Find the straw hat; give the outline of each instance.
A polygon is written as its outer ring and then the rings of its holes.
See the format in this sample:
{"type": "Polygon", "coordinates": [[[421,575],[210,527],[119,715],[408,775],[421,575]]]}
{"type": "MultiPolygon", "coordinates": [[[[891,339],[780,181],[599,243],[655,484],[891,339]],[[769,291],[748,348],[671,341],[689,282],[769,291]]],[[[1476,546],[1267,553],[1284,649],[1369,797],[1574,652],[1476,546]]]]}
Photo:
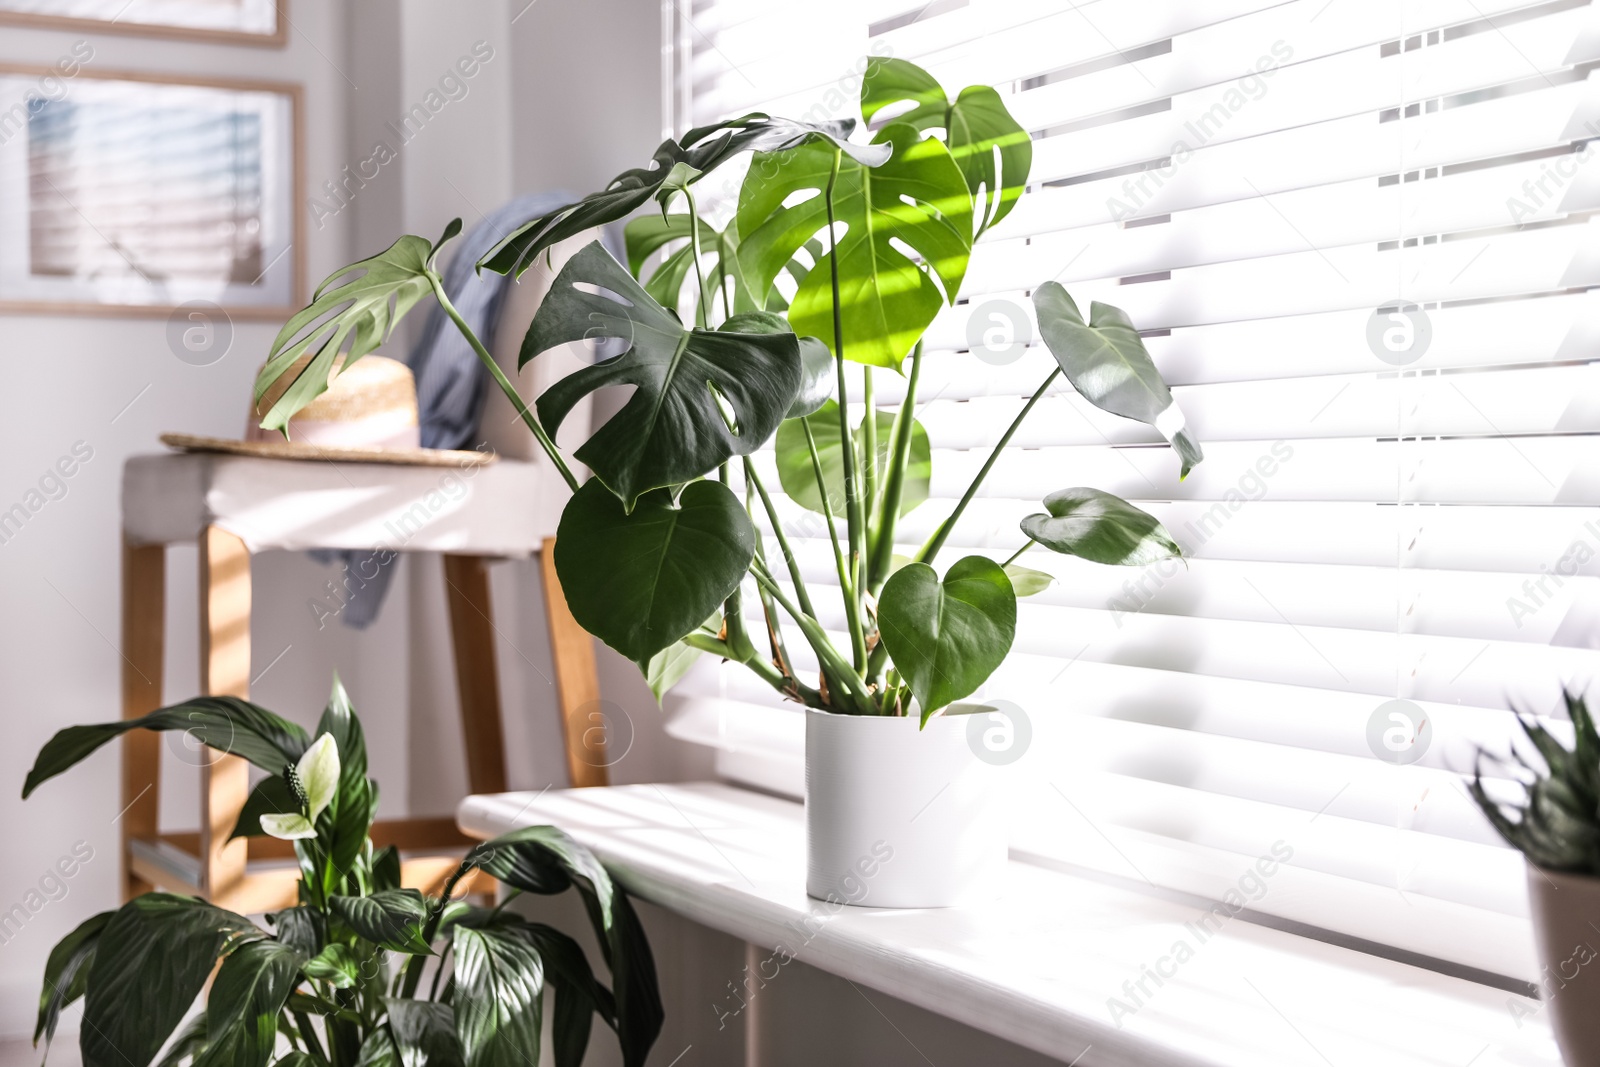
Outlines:
{"type": "Polygon", "coordinates": [[[336,357],[329,387],[290,420],[288,441],[275,431],[262,430],[258,423],[312,357],[305,355],[274,383],[258,404],[241,440],[172,433],[161,434],[161,442],[178,450],[287,459],[461,467],[488,464],[495,456],[473,451],[428,449],[420,447],[417,399],[412,371],[400,362],[380,356],[366,356],[343,370],[344,356],[336,357]]]}

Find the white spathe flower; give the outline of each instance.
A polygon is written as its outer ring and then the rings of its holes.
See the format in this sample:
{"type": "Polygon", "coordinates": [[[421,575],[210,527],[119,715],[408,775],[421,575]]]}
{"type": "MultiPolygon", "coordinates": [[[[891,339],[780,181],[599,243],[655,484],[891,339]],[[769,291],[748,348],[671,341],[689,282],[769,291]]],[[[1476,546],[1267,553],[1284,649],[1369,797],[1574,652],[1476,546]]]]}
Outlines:
{"type": "Polygon", "coordinates": [[[285,840],[309,839],[316,836],[315,822],[331,802],[337,790],[341,771],[339,754],[333,735],[325,733],[318,737],[302,756],[297,765],[288,772],[292,792],[300,796],[303,806],[299,813],[263,814],[260,818],[261,827],[268,835],[285,840]]]}

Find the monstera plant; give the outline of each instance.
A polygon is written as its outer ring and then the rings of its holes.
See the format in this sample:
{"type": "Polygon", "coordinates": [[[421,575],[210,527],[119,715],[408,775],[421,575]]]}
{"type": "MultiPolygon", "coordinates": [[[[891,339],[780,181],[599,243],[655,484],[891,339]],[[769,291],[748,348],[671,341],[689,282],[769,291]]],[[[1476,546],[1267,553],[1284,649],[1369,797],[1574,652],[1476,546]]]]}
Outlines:
{"type": "Polygon", "coordinates": [[[300,870],[297,905],[266,916],[267,926],[194,897],[152,891],[87,920],[60,942],[48,958],[34,1041],[53,1039],[63,1009],[84,999],[80,1046],[85,1067],[148,1067],[165,1046],[160,1067],[413,1067],[519,1067],[540,1062],[542,1003],[547,984],[553,991],[552,1051],[558,1067],[581,1065],[596,1015],[618,1035],[625,1065],[642,1067],[664,1019],[651,952],[631,903],[592,854],[554,826],[525,827],[469,851],[435,898],[401,886],[401,860],[393,845],[376,850],[368,834],[379,800],[376,782],[368,778],[363,730],[338,679],[314,734],[260,707],[232,697],[199,698],[130,720],[66,728],[44,746],[25,782],[23,797],[129,730],[181,731],[213,749],[232,752],[270,773],[252,791],[232,836],[270,835],[293,841],[300,870]],[[610,989],[598,980],[583,949],[567,934],[504,909],[517,893],[556,894],[572,888],[581,896],[612,980],[610,989]],[[493,910],[453,898],[455,889],[475,870],[491,875],[511,891],[493,910]],[[206,1007],[179,1029],[210,977],[206,1007]]]}
{"type": "Polygon", "coordinates": [[[293,376],[262,424],[277,429],[326,385],[340,351],[346,367],[382,342],[396,319],[430,291],[459,327],[574,493],[559,525],[554,561],[573,614],[586,629],[641,666],[659,696],[701,652],[741,662],[787,697],[813,708],[860,715],[931,715],[976,690],[1001,663],[1014,641],[1018,596],[1039,592],[1050,578],[1015,562],[1032,545],[1105,564],[1134,566],[1181,554],[1178,544],[1151,514],[1092,487],[1041,485],[1042,510],[1022,521],[1017,552],[1004,562],[976,553],[942,566],[941,551],[1020,424],[1061,378],[1097,408],[1151,425],[1170,442],[1186,475],[1202,455],[1135,328],[1120,309],[1094,302],[1087,317],[1054,280],[1031,291],[1040,334],[1057,364],[1039,383],[959,501],[920,547],[899,545],[898,521],[929,497],[930,439],[916,418],[926,330],[959,297],[974,243],[1012,213],[1027,184],[1032,142],[992,89],[972,86],[953,98],[922,68],[893,58],[872,60],[862,81],[861,110],[871,136],[853,140],[854,121],[810,124],[756,114],[698,129],[662,144],[649,164],[506,235],[477,266],[517,276],[559,242],[642,211],[626,228],[626,266],[595,241],[566,259],[521,345],[521,366],[567,343],[605,338],[615,353],[556,382],[528,408],[450,303],[434,259],[460,226],[454,221],[436,245],[414,235],[330,278],[280,333],[255,388],[258,401],[281,377],[293,376]],[[824,616],[811,596],[774,496],[750,456],[771,444],[783,494],[815,514],[830,540],[842,611],[824,616]],[[630,385],[631,398],[572,453],[594,475],[581,483],[555,440],[568,414],[597,389],[630,385]],[[695,194],[706,176],[749,153],[735,209],[705,218],[695,194]],[[887,411],[874,401],[875,374],[903,376],[903,397],[887,411]],[[796,633],[812,653],[803,667],[791,653],[796,633]]]}

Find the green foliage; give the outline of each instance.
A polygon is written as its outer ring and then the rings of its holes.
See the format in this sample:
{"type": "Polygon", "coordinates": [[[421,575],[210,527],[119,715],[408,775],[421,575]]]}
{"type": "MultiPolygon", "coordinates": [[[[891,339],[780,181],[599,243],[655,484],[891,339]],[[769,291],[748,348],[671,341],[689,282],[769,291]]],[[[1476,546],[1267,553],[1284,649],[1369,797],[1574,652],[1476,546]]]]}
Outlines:
{"type": "Polygon", "coordinates": [[[636,387],[627,404],[574,452],[631,510],[641,494],[653,489],[680,485],[714,470],[733,456],[748,454],[767,442],[800,392],[803,371],[797,338],[787,331],[736,332],[737,321],[722,330],[685,329],[674,315],[655,301],[596,241],[575,255],[561,270],[534,318],[521,348],[521,366],[550,348],[585,339],[618,338],[629,344],[622,354],[565,376],[536,400],[540,421],[553,436],[574,406],[597,389],[621,384],[636,387]],[[579,284],[599,287],[600,293],[584,292],[579,284]]]}
{"type": "Polygon", "coordinates": [[[949,150],[962,172],[975,201],[979,234],[994,225],[1010,212],[1025,189],[1032,163],[1032,139],[1010,114],[996,90],[987,86],[967,86],[954,101],[947,99],[945,90],[928,72],[907,61],[887,56],[870,59],[864,79],[861,103],[864,118],[870,123],[883,109],[906,101],[914,106],[894,116],[893,121],[909,124],[921,132],[942,127],[949,150]]]}
{"type": "Polygon", "coordinates": [[[754,556],[754,529],[739,499],[719,482],[695,481],[686,486],[675,502],[666,488],[642,496],[631,513],[596,479],[580,489],[561,516],[555,550],[555,565],[574,617],[583,627],[638,664],[647,664],[654,655],[679,640],[716,609],[736,587],[754,556]]]}
{"type": "Polygon", "coordinates": [[[828,145],[805,144],[772,157],[755,159],[741,192],[738,211],[739,255],[745,274],[761,300],[802,246],[828,231],[832,190],[831,216],[846,228],[843,237],[818,260],[792,297],[788,317],[797,333],[818,336],[836,350],[832,271],[838,270],[841,339],[845,359],[896,369],[945,303],[953,303],[965,274],[972,243],[972,204],[966,181],[945,144],[936,138],[920,138],[915,128],[899,122],[882,129],[874,141],[893,150],[889,161],[872,168],[844,159],[828,145]],[[921,258],[915,261],[900,249],[903,243],[921,258]],[[795,203],[796,194],[811,194],[795,203]]]}
{"type": "Polygon", "coordinates": [[[693,129],[676,142],[668,140],[659,147],[649,165],[617,175],[602,190],[524,224],[499,242],[480,262],[478,268],[520,275],[538,254],[561,241],[607,223],[621,220],[656,197],[670,177],[692,171],[687,185],[743,152],[777,152],[812,140],[838,147],[867,166],[883,159],[884,151],[848,142],[854,122],[811,124],[754,113],[727,122],[693,129]]]}
{"type": "Polygon", "coordinates": [[[1010,649],[1015,635],[1016,597],[1010,580],[1000,565],[982,556],[967,556],[951,566],[942,581],[930,565],[915,562],[895,572],[886,583],[879,605],[880,632],[898,671],[920,704],[923,724],[939,709],[974,692],[999,666],[1010,649]]]}
{"type": "Polygon", "coordinates": [[[1075,555],[1093,562],[1109,565],[1140,566],[1181,555],[1181,549],[1165,528],[1155,517],[1114,495],[1090,488],[1071,488],[1050,493],[1043,501],[1048,513],[1030,515],[1022,520],[1021,528],[1032,540],[1059,553],[1075,555]]]}
{"type": "Polygon", "coordinates": [[[530,827],[474,847],[437,899],[399,885],[398,853],[373,849],[368,834],[375,811],[376,786],[368,777],[364,733],[338,680],[313,736],[267,710],[243,701],[204,698],[160,710],[136,721],[65,729],[45,746],[27,783],[31,789],[76,764],[126,728],[191,730],[208,743],[238,742],[234,750],[276,774],[310,750],[322,752],[330,740],[340,756],[336,795],[316,821],[316,836],[295,841],[302,872],[299,905],[268,916],[268,928],[196,898],[152,892],[84,922],[56,946],[47,963],[35,1034],[48,1048],[63,1009],[83,997],[82,1054],[86,1067],[147,1067],[172,1038],[160,1067],[346,1067],[521,1065],[540,1061],[542,995],[547,979],[554,990],[553,1045],[558,1067],[578,1067],[586,1053],[595,1015],[617,1033],[627,1067],[641,1067],[661,1027],[662,1011],[650,947],[625,895],[585,847],[553,827],[530,827]],[[515,890],[549,894],[574,889],[583,900],[613,986],[600,984],[581,948],[566,934],[506,912],[447,902],[461,877],[478,868],[515,890]],[[215,970],[205,1009],[173,1036],[215,970]],[[420,982],[425,965],[440,972],[425,993],[420,982]]]}
{"type": "MultiPolygon", "coordinates": [[[[958,305],[975,241],[1013,211],[1027,187],[1033,143],[994,88],[971,85],[952,95],[930,72],[897,58],[873,58],[862,81],[860,114],[876,127],[864,144],[853,121],[813,124],[756,113],[691,130],[594,192],[515,228],[480,260],[478,268],[516,275],[559,243],[625,219],[626,267],[593,242],[565,261],[521,344],[522,365],[557,346],[603,338],[615,354],[558,379],[528,408],[444,294],[434,263],[441,243],[408,236],[382,255],[355,265],[363,277],[335,288],[336,274],[282,333],[257,390],[284,374],[304,338],[318,339],[318,362],[342,345],[357,356],[420,296],[430,288],[574,492],[560,521],[555,561],[572,614],[587,630],[638,664],[658,698],[704,653],[742,663],[787,698],[837,713],[906,715],[913,694],[927,717],[984,683],[1010,649],[1018,598],[1043,591],[1050,576],[1015,564],[968,556],[940,579],[933,565],[1023,420],[1062,377],[1094,406],[1151,425],[1169,440],[1185,477],[1203,454],[1129,318],[1117,308],[1093,303],[1087,322],[1060,284],[1046,280],[1032,291],[1041,336],[1059,365],[1039,386],[919,552],[898,539],[899,520],[933,492],[933,448],[917,413],[922,363],[974,357],[923,354],[925,333],[940,313],[958,305]],[[762,481],[765,457],[751,458],[774,438],[778,482],[791,501],[825,517],[803,537],[827,535],[849,644],[836,647],[807,586],[782,507],[762,481]],[[625,403],[573,451],[595,476],[581,485],[554,436],[598,390],[629,388],[625,403]],[[736,204],[703,215],[696,195],[708,175],[748,154],[736,204]],[[875,402],[873,374],[905,375],[896,411],[875,402]],[[798,669],[788,649],[798,634],[815,658],[820,677],[798,669]]],[[[1029,542],[1098,562],[1133,566],[1180,553],[1154,517],[1109,493],[1077,488],[1052,494],[1024,526],[1029,542]]],[[[326,821],[347,859],[351,834],[377,800],[351,781],[326,821]]],[[[266,782],[252,795],[241,835],[294,799],[266,782]]],[[[287,391],[284,411],[309,398],[332,364],[312,363],[287,391]]],[[[373,865],[357,895],[373,893],[379,870],[373,865]]],[[[380,1042],[372,1056],[401,1055],[380,1042]]]]}
{"type": "MultiPolygon", "coordinates": [[[[840,433],[837,403],[830,399],[804,420],[792,418],[781,426],[774,442],[780,486],[794,502],[813,512],[822,513],[824,499],[835,514],[841,513],[844,500],[844,459],[840,433]],[[806,432],[809,427],[823,474],[821,487],[817,483],[806,432]]],[[[931,449],[926,430],[913,419],[908,462],[905,467],[902,493],[898,513],[906,514],[928,499],[932,470],[931,449]]],[[[876,413],[876,440],[880,443],[875,463],[880,483],[885,479],[891,458],[888,449],[895,416],[881,411],[876,413]]],[[[866,434],[862,423],[851,436],[857,467],[865,467],[866,434]]]]}
{"type": "Polygon", "coordinates": [[[1202,450],[1189,431],[1166,383],[1162,379],[1130,320],[1122,310],[1096,301],[1091,305],[1091,318],[1086,324],[1073,300],[1057,282],[1048,282],[1036,289],[1033,297],[1041,335],[1076,391],[1102,410],[1149,424],[1169,440],[1180,457],[1182,478],[1203,458],[1202,450]]]}
{"type": "Polygon", "coordinates": [[[1553,871],[1600,875],[1600,738],[1584,697],[1568,692],[1563,695],[1576,740],[1569,750],[1534,718],[1517,716],[1523,732],[1537,752],[1543,769],[1530,762],[1513,747],[1510,759],[1491,759],[1515,773],[1522,796],[1519,803],[1492,798],[1482,776],[1482,752],[1468,789],[1496,831],[1534,865],[1553,871]]]}
{"type": "Polygon", "coordinates": [[[420,237],[405,235],[381,254],[340,269],[317,286],[311,304],[291,318],[279,333],[256,380],[254,399],[257,405],[280,378],[293,375],[283,392],[263,417],[262,428],[286,431],[289,420],[325,390],[334,374],[336,356],[344,352],[343,371],[384,342],[400,320],[432,287],[437,276],[435,261],[440,248],[461,230],[459,218],[450,223],[438,241],[430,243],[420,237]],[[306,353],[315,353],[307,363],[296,368],[297,361],[306,353]],[[360,274],[340,285],[333,284],[356,270],[360,274]]]}

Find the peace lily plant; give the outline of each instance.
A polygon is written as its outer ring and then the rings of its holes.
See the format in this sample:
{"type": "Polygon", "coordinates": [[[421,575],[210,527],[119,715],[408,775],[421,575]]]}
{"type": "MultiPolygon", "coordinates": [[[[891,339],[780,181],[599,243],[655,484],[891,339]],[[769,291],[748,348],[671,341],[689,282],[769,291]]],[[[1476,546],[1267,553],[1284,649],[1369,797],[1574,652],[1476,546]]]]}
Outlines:
{"type": "Polygon", "coordinates": [[[279,334],[256,384],[257,401],[287,378],[261,426],[277,430],[326,387],[341,351],[347,367],[384,341],[399,318],[430,292],[465,336],[573,493],[559,524],[554,562],[572,613],[587,630],[641,666],[659,696],[703,652],[742,663],[787,697],[813,708],[857,715],[931,715],[975,691],[1003,661],[1014,640],[1018,597],[1044,589],[1050,578],[1014,562],[1032,545],[1106,564],[1143,565],[1181,552],[1155,517],[1112,494],[1085,487],[1056,488],[1021,525],[1022,545],[1004,564],[974,553],[936,570],[953,530],[1024,419],[1062,376],[1095,407],[1154,426],[1175,448],[1185,475],[1202,454],[1127,315],[1097,302],[1086,319],[1060,284],[1046,280],[1032,291],[1040,333],[1057,363],[1018,413],[954,508],[909,560],[895,557],[899,519],[927,498],[931,466],[928,436],[916,416],[926,330],[943,307],[956,304],[975,241],[1008,217],[1026,188],[1032,142],[990,87],[968,87],[952,100],[929,73],[901,59],[872,59],[862,82],[861,116],[876,128],[867,144],[850,139],[854,121],[811,124],[757,114],[692,130],[596,193],[520,226],[478,262],[479,269],[518,275],[557,243],[655,204],[658,211],[628,224],[626,268],[595,241],[566,260],[523,340],[519,367],[568,342],[607,338],[622,351],[560,379],[528,408],[447,298],[436,262],[441,246],[461,230],[456,219],[436,244],[414,235],[330,277],[279,334]],[[771,494],[749,457],[772,441],[783,492],[824,520],[842,600],[842,630],[826,631],[771,494]],[[632,386],[629,402],[572,453],[594,476],[581,483],[555,439],[572,408],[600,387],[632,386]],[[745,152],[752,154],[733,216],[717,225],[700,214],[696,184],[745,152]],[[874,374],[903,375],[904,396],[891,414],[877,408],[874,374]],[[802,668],[790,652],[795,632],[811,651],[817,673],[802,668]]]}
{"type": "Polygon", "coordinates": [[[469,852],[435,898],[401,886],[401,860],[393,845],[375,850],[369,832],[378,803],[378,783],[368,778],[363,730],[338,679],[314,734],[254,704],[228,697],[197,698],[136,719],[67,728],[45,745],[27,778],[23,797],[129,730],[182,731],[215,750],[232,752],[269,773],[251,792],[231,837],[267,834],[293,841],[300,871],[297,905],[267,916],[267,926],[193,897],[153,891],[85,921],[57,945],[48,959],[34,1039],[51,1043],[63,1009],[84,999],[80,1045],[85,1067],[147,1067],[166,1045],[160,1067],[412,1067],[519,1067],[540,1062],[542,1000],[547,983],[554,993],[552,1052],[558,1067],[582,1064],[595,1015],[616,1032],[627,1067],[642,1067],[663,1022],[653,958],[629,899],[592,854],[555,827],[529,827],[481,844],[469,852]],[[499,907],[488,909],[451,896],[473,870],[488,873],[515,894],[579,892],[612,980],[610,988],[598,980],[582,948],[567,934],[499,907]],[[178,1028],[211,977],[206,1009],[178,1028]]]}

